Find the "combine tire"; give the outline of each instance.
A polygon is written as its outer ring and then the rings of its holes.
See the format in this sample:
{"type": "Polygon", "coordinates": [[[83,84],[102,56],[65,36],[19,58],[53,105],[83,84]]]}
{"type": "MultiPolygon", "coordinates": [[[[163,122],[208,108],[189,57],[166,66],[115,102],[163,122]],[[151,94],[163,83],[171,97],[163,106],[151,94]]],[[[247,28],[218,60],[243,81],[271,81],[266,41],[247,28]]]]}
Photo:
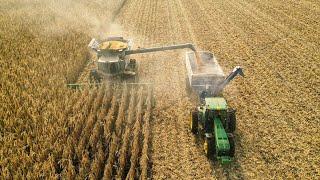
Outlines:
{"type": "Polygon", "coordinates": [[[197,134],[198,130],[198,113],[196,111],[192,111],[194,112],[191,112],[190,123],[190,127],[191,131],[193,134],[197,134]]]}
{"type": "Polygon", "coordinates": [[[100,83],[102,78],[100,76],[96,70],[91,70],[89,76],[90,83],[100,83]]]}
{"type": "Polygon", "coordinates": [[[209,137],[205,137],[204,146],[204,150],[206,155],[209,159],[214,157],[215,152],[215,148],[214,137],[208,138],[209,137]]]}
{"type": "Polygon", "coordinates": [[[234,157],[235,153],[235,146],[234,135],[230,133],[228,133],[228,138],[230,146],[229,156],[232,157],[234,157]]]}
{"type": "Polygon", "coordinates": [[[227,121],[228,126],[227,124],[228,128],[227,129],[228,133],[233,133],[235,131],[236,127],[236,117],[235,110],[232,109],[232,110],[228,112],[228,123],[227,121]]]}

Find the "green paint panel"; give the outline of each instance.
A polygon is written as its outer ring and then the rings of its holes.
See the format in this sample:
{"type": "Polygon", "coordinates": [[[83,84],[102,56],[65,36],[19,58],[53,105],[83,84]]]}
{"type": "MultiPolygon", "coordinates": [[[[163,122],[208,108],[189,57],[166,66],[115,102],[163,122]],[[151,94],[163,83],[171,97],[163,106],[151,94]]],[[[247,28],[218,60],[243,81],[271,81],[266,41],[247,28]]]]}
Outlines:
{"type": "Polygon", "coordinates": [[[228,164],[232,162],[232,159],[228,156],[222,156],[218,157],[218,161],[219,159],[221,163],[222,164],[225,165],[223,164],[228,164]]]}
{"type": "Polygon", "coordinates": [[[67,87],[71,89],[81,89],[81,86],[83,85],[79,84],[67,84],[67,87]]]}
{"type": "Polygon", "coordinates": [[[226,132],[224,128],[222,123],[219,118],[215,118],[214,121],[214,129],[216,141],[217,142],[216,144],[218,151],[216,152],[223,151],[228,151],[230,148],[228,137],[226,132]]]}
{"type": "Polygon", "coordinates": [[[230,158],[227,154],[230,150],[230,145],[227,134],[220,119],[216,117],[214,119],[214,128],[216,144],[217,159],[223,164],[227,164],[231,162],[231,156],[230,158]]]}

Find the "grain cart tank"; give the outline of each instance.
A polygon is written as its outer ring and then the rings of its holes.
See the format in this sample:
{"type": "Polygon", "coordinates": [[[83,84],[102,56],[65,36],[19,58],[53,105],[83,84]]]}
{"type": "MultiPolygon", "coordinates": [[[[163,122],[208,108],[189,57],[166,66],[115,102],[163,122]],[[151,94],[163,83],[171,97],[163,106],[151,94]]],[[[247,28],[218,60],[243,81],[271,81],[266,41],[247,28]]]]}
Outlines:
{"type": "Polygon", "coordinates": [[[204,139],[203,147],[207,157],[219,161],[223,164],[231,163],[235,153],[234,133],[236,126],[236,119],[235,110],[229,107],[225,99],[220,92],[238,75],[244,76],[242,68],[238,66],[234,68],[232,72],[227,77],[224,73],[213,54],[209,52],[200,52],[200,60],[203,62],[197,63],[194,52],[188,52],[186,55],[187,83],[187,88],[199,97],[200,101],[200,105],[193,110],[190,114],[190,129],[193,134],[197,134],[204,139]]]}

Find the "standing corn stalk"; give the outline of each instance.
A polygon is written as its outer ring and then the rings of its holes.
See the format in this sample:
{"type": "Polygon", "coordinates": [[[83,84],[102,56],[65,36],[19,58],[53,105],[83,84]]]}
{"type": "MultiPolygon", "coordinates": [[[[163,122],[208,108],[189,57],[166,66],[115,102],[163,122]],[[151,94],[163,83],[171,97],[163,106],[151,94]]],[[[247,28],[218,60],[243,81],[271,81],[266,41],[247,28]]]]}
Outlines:
{"type": "Polygon", "coordinates": [[[123,177],[124,169],[126,165],[127,157],[127,153],[129,146],[129,138],[132,124],[135,113],[134,109],[135,101],[135,94],[134,87],[131,91],[131,97],[130,99],[128,112],[127,119],[127,125],[125,129],[125,132],[122,139],[123,141],[120,150],[119,164],[120,166],[117,173],[117,177],[118,179],[122,179],[123,177]]]}
{"type": "Polygon", "coordinates": [[[138,161],[140,150],[140,133],[142,113],[142,109],[143,97],[142,98],[143,92],[142,94],[143,87],[141,87],[138,94],[138,101],[136,117],[136,121],[134,127],[133,142],[131,154],[132,154],[131,157],[130,161],[131,163],[129,171],[127,175],[126,179],[135,179],[136,167],[138,161]]]}
{"type": "Polygon", "coordinates": [[[144,137],[143,142],[143,146],[140,161],[140,168],[141,170],[140,179],[145,180],[147,179],[148,163],[148,150],[150,131],[149,133],[150,125],[150,119],[152,104],[152,91],[153,90],[149,89],[146,103],[147,103],[147,108],[143,118],[144,120],[143,133],[144,137]]]}

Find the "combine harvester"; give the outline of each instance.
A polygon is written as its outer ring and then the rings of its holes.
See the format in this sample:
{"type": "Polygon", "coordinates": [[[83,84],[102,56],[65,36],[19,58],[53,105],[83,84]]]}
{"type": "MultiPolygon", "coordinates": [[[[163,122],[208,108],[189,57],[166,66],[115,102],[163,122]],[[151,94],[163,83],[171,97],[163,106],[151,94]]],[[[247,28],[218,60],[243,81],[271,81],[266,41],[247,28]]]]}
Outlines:
{"type": "Polygon", "coordinates": [[[235,110],[227,106],[226,100],[222,97],[221,92],[228,83],[238,75],[244,76],[242,69],[238,66],[226,77],[224,73],[213,54],[209,52],[199,52],[201,62],[197,62],[195,52],[188,52],[186,55],[186,67],[188,75],[187,88],[199,96],[201,105],[197,107],[191,112],[190,125],[191,132],[194,134],[200,134],[200,136],[204,138],[204,150],[208,158],[220,161],[223,164],[231,163],[234,156],[235,150],[234,137],[233,133],[236,127],[236,119],[235,110]]]}
{"type": "MultiPolygon", "coordinates": [[[[115,78],[119,78],[122,80],[134,79],[133,82],[136,83],[136,79],[138,71],[138,65],[135,59],[131,59],[130,55],[155,52],[159,51],[163,51],[188,48],[195,52],[196,50],[193,44],[188,43],[168,46],[148,48],[141,48],[133,50],[132,48],[133,46],[132,40],[127,40],[122,37],[108,37],[107,39],[101,40],[92,39],[88,46],[92,50],[97,54],[98,59],[95,63],[95,67],[90,71],[90,76],[89,78],[91,82],[95,82],[95,84],[99,84],[104,80],[114,80],[115,78]]],[[[76,89],[80,88],[82,84],[68,84],[68,87],[76,89]]]]}

